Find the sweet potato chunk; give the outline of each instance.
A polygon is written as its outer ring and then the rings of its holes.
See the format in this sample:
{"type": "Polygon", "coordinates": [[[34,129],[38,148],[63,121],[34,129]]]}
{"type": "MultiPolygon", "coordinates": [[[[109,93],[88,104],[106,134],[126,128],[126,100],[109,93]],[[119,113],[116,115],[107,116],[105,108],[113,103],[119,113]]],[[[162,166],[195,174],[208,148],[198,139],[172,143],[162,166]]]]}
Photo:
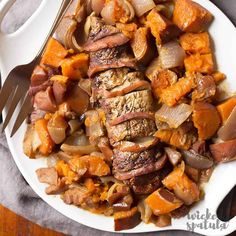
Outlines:
{"type": "Polygon", "coordinates": [[[83,156],[78,159],[84,163],[87,169],[86,175],[87,173],[90,176],[104,176],[110,174],[110,168],[106,163],[101,157],[93,156],[83,156]]]}
{"type": "Polygon", "coordinates": [[[223,123],[225,123],[228,118],[235,107],[236,105],[236,97],[233,97],[229,99],[217,106],[217,109],[221,117],[223,123]]]}
{"type": "Polygon", "coordinates": [[[48,65],[56,68],[60,66],[62,60],[67,56],[68,52],[58,41],[53,38],[50,38],[47,44],[46,49],[43,55],[41,60],[41,64],[48,65]]]}
{"type": "Polygon", "coordinates": [[[212,77],[213,77],[215,82],[217,85],[221,83],[222,81],[226,79],[226,75],[225,74],[218,71],[214,73],[213,72],[212,77]]]}
{"type": "Polygon", "coordinates": [[[80,53],[70,58],[64,59],[61,63],[62,72],[63,76],[69,77],[69,78],[77,80],[84,77],[87,77],[87,72],[88,68],[89,58],[88,54],[82,53],[80,53]]]}
{"type": "Polygon", "coordinates": [[[133,38],[135,33],[137,29],[137,24],[133,23],[123,24],[125,23],[116,23],[116,28],[117,28],[122,31],[123,34],[127,37],[131,39],[133,38]]]}
{"type": "Polygon", "coordinates": [[[189,56],[185,58],[184,63],[186,70],[186,71],[193,72],[198,72],[202,73],[211,74],[214,70],[215,67],[212,54],[211,53],[200,55],[202,54],[197,53],[195,54],[189,55],[189,56]]]}
{"type": "Polygon", "coordinates": [[[205,140],[209,139],[215,134],[218,129],[220,125],[221,121],[219,114],[216,108],[211,104],[204,102],[198,102],[193,105],[194,109],[193,113],[193,117],[192,117],[194,125],[198,130],[199,139],[201,140],[205,140]]]}
{"type": "Polygon", "coordinates": [[[136,226],[140,223],[141,219],[140,217],[140,213],[138,211],[137,207],[135,207],[128,211],[124,211],[116,212],[114,215],[114,219],[115,227],[114,225],[115,231],[117,231],[134,228],[136,226]]]}
{"type": "Polygon", "coordinates": [[[152,88],[152,90],[156,98],[159,98],[163,90],[177,82],[177,75],[172,71],[167,69],[159,72],[153,79],[151,84],[152,88]]]}
{"type": "Polygon", "coordinates": [[[191,126],[187,123],[183,123],[179,128],[175,129],[158,130],[154,135],[155,137],[159,138],[161,142],[164,142],[170,145],[181,149],[188,150],[194,142],[195,140],[196,142],[196,138],[191,126]]]}
{"type": "Polygon", "coordinates": [[[148,196],[145,200],[145,201],[147,204],[152,210],[155,215],[160,215],[169,213],[174,210],[180,207],[183,203],[182,201],[177,198],[174,194],[167,190],[163,188],[160,188],[148,196]]]}
{"type": "Polygon", "coordinates": [[[178,82],[177,82],[171,86],[163,90],[160,96],[160,101],[164,103],[169,106],[173,106],[176,105],[179,100],[188,93],[196,86],[194,80],[194,76],[189,75],[191,76],[184,77],[178,80],[178,82]]]}
{"type": "Polygon", "coordinates": [[[207,10],[197,3],[196,3],[191,0],[176,0],[173,15],[173,22],[183,31],[196,33],[204,31],[209,25],[212,22],[213,18],[212,14],[207,10]]]}
{"type": "Polygon", "coordinates": [[[41,142],[41,144],[39,148],[40,153],[46,156],[52,152],[52,149],[54,145],[54,143],[51,138],[48,131],[47,126],[48,121],[45,119],[40,119],[35,122],[35,129],[38,135],[41,142]]]}
{"type": "Polygon", "coordinates": [[[156,10],[158,9],[154,9],[148,14],[147,19],[147,25],[151,28],[151,32],[156,39],[157,43],[158,44],[162,44],[167,42],[174,38],[176,38],[180,33],[180,32],[179,28],[175,25],[168,19],[162,15],[156,10]]]}
{"type": "Polygon", "coordinates": [[[221,143],[219,143],[210,145],[210,150],[214,159],[217,163],[222,162],[226,162],[231,161],[236,159],[236,139],[221,143]]]}
{"type": "Polygon", "coordinates": [[[210,41],[209,34],[206,32],[202,32],[204,33],[196,33],[198,34],[192,33],[187,33],[183,34],[180,38],[180,43],[183,49],[188,52],[191,53],[195,53],[206,54],[211,53],[210,41]]]}

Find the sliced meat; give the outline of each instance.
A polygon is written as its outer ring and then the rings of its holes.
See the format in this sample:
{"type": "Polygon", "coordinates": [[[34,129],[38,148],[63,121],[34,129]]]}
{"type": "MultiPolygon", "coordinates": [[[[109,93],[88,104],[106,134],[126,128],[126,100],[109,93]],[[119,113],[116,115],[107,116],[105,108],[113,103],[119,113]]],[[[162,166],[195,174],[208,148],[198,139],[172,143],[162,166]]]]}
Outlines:
{"type": "Polygon", "coordinates": [[[36,172],[39,182],[49,184],[49,185],[50,186],[46,187],[45,192],[48,194],[59,194],[67,189],[68,187],[65,183],[65,179],[60,179],[56,170],[54,167],[49,167],[51,168],[41,168],[36,170],[36,172]]]}
{"type": "Polygon", "coordinates": [[[132,140],[136,138],[141,137],[151,136],[155,133],[156,129],[155,121],[148,119],[133,119],[124,122],[115,126],[110,126],[107,121],[106,126],[111,145],[116,146],[114,145],[118,145],[118,142],[125,140],[132,140]]]}
{"type": "Polygon", "coordinates": [[[84,50],[89,52],[93,52],[106,48],[111,48],[119,46],[124,44],[128,42],[129,40],[129,38],[124,35],[124,34],[120,32],[120,33],[115,34],[110,36],[106,36],[106,37],[94,42],[94,41],[87,42],[84,47],[84,50]]]}
{"type": "Polygon", "coordinates": [[[57,108],[53,94],[53,91],[51,87],[48,87],[46,91],[41,91],[36,94],[34,98],[34,107],[37,109],[49,112],[55,112],[57,108]]]}
{"type": "Polygon", "coordinates": [[[114,98],[110,98],[106,99],[102,102],[102,106],[105,111],[107,115],[107,119],[112,120],[125,114],[127,114],[131,112],[148,112],[153,110],[153,101],[152,94],[150,90],[145,90],[141,91],[138,91],[130,93],[124,96],[118,96],[114,98]]]}
{"type": "Polygon", "coordinates": [[[88,77],[92,77],[95,73],[103,71],[108,69],[115,68],[127,67],[134,68],[136,67],[136,61],[128,51],[128,47],[125,45],[119,47],[102,49],[98,51],[90,53],[90,64],[88,72],[88,77]]]}
{"type": "Polygon", "coordinates": [[[128,68],[120,68],[118,69],[112,69],[102,73],[95,77],[93,89],[93,98],[94,100],[98,100],[104,98],[110,98],[124,95],[134,91],[142,90],[146,89],[151,90],[150,83],[144,80],[144,77],[142,73],[137,71],[135,72],[129,72],[128,68]]]}
{"type": "Polygon", "coordinates": [[[67,204],[72,204],[78,206],[80,206],[85,203],[86,199],[90,196],[90,192],[85,188],[81,187],[74,187],[66,191],[62,197],[63,201],[67,204]]]}
{"type": "Polygon", "coordinates": [[[154,120],[155,122],[155,117],[153,112],[132,112],[125,114],[110,121],[109,124],[112,126],[117,125],[126,121],[134,119],[142,119],[142,118],[154,120]]]}
{"type": "Polygon", "coordinates": [[[36,172],[39,182],[44,183],[51,185],[57,185],[58,181],[58,174],[55,168],[53,167],[49,167],[51,168],[41,168],[36,170],[36,172]]]}
{"type": "Polygon", "coordinates": [[[68,185],[65,184],[65,179],[61,178],[63,179],[58,179],[58,181],[57,185],[48,185],[50,186],[46,187],[45,192],[46,194],[51,195],[59,194],[67,190],[68,189],[68,185]]]}
{"type": "Polygon", "coordinates": [[[54,81],[53,84],[53,93],[55,98],[56,104],[60,104],[63,103],[67,89],[66,85],[57,81],[54,81]]]}
{"type": "Polygon", "coordinates": [[[119,33],[120,31],[119,29],[113,26],[105,24],[105,23],[102,18],[93,16],[93,17],[90,18],[91,21],[90,26],[91,28],[89,33],[88,42],[92,41],[96,41],[103,38],[107,36],[113,35],[119,33]]]}
{"type": "Polygon", "coordinates": [[[149,194],[151,193],[161,186],[161,179],[159,173],[158,175],[158,171],[156,172],[155,172],[144,175],[134,177],[129,180],[129,184],[132,188],[135,193],[138,194],[149,194]]]}
{"type": "Polygon", "coordinates": [[[103,90],[110,90],[114,88],[123,84],[126,79],[126,75],[129,74],[129,68],[119,68],[117,69],[110,69],[98,74],[94,78],[93,87],[103,90]]]}
{"type": "Polygon", "coordinates": [[[153,149],[135,153],[131,152],[124,152],[117,150],[119,149],[114,149],[113,171],[115,178],[119,179],[120,180],[124,180],[129,179],[133,177],[142,175],[150,173],[158,170],[162,168],[166,162],[167,161],[167,157],[168,156],[164,155],[160,157],[160,153],[153,149]]]}
{"type": "Polygon", "coordinates": [[[41,84],[40,84],[36,86],[30,86],[29,90],[28,92],[30,96],[34,96],[35,95],[39,92],[41,91],[45,91],[46,89],[52,85],[52,81],[48,80],[46,80],[46,81],[41,84]]]}
{"type": "Polygon", "coordinates": [[[46,72],[41,66],[37,65],[33,71],[31,77],[31,85],[32,87],[36,87],[42,84],[46,81],[48,80],[48,76],[46,72]]]}
{"type": "Polygon", "coordinates": [[[106,25],[104,21],[101,18],[93,16],[95,17],[90,17],[91,25],[91,29],[89,35],[88,40],[84,46],[84,50],[86,51],[93,52],[106,48],[111,48],[119,46],[124,44],[128,42],[129,38],[123,34],[120,30],[115,27],[110,25],[106,25]]]}

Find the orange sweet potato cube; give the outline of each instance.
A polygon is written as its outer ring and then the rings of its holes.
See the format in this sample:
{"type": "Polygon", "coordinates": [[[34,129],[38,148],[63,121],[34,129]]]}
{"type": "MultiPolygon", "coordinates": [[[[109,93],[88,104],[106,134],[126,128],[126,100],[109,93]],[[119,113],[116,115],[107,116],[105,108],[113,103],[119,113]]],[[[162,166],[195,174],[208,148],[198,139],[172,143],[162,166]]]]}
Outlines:
{"type": "Polygon", "coordinates": [[[188,52],[191,53],[195,53],[206,54],[211,53],[210,40],[209,34],[206,32],[202,32],[204,33],[187,33],[183,34],[180,38],[180,43],[183,49],[188,52]]]}
{"type": "Polygon", "coordinates": [[[209,25],[212,22],[213,18],[212,14],[207,10],[203,7],[197,3],[192,1],[193,0],[176,0],[173,15],[173,22],[183,31],[196,33],[204,31],[209,25]]]}
{"type": "Polygon", "coordinates": [[[67,56],[68,52],[63,46],[63,45],[58,42],[58,41],[53,38],[50,38],[47,44],[45,51],[42,56],[41,63],[41,64],[46,65],[48,65],[54,67],[59,67],[62,60],[67,56]]]}
{"type": "Polygon", "coordinates": [[[147,25],[150,27],[152,35],[156,38],[157,44],[162,44],[169,41],[174,38],[178,36],[179,36],[180,32],[181,32],[179,28],[168,19],[162,15],[156,10],[158,9],[154,9],[148,14],[147,19],[147,25]]]}
{"type": "Polygon", "coordinates": [[[198,72],[206,74],[211,74],[214,70],[214,64],[213,57],[211,53],[201,55],[198,53],[187,56],[186,59],[185,57],[184,63],[186,70],[186,71],[193,72],[198,72]]]}

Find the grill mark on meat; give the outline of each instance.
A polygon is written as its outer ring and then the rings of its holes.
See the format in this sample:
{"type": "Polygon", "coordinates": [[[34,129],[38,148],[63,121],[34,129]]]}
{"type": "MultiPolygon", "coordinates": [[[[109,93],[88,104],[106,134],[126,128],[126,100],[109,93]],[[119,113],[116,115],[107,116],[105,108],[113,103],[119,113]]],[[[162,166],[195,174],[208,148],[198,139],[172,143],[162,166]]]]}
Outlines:
{"type": "Polygon", "coordinates": [[[155,118],[154,113],[148,112],[130,112],[132,113],[125,114],[119,117],[118,117],[108,123],[112,126],[114,126],[129,120],[134,119],[144,118],[154,120],[155,122],[155,118]]]}
{"type": "Polygon", "coordinates": [[[118,142],[125,140],[132,140],[136,138],[141,137],[151,136],[155,133],[156,129],[155,122],[151,120],[147,119],[131,119],[133,120],[126,121],[122,123],[115,126],[110,126],[107,121],[106,126],[108,135],[111,145],[114,146],[118,144],[118,142]]]}

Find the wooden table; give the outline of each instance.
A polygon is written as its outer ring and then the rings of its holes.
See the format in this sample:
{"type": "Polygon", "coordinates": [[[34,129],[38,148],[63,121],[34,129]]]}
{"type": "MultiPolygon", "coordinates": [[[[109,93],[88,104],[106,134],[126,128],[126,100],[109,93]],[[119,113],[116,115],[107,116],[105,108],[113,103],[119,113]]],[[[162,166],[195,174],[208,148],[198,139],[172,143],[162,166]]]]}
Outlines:
{"type": "Polygon", "coordinates": [[[58,233],[48,229],[43,228],[27,220],[20,216],[16,215],[16,214],[0,205],[0,236],[64,236],[64,234],[58,233]]]}

